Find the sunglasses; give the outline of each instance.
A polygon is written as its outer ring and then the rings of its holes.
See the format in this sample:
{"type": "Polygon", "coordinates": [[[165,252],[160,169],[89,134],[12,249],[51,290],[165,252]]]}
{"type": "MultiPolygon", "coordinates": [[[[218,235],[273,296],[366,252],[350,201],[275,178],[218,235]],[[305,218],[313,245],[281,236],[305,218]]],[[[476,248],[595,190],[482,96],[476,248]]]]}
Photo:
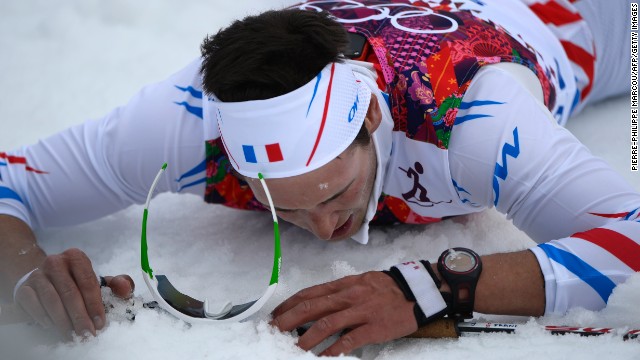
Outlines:
{"type": "Polygon", "coordinates": [[[211,309],[208,301],[201,301],[180,292],[173,286],[166,275],[155,274],[150,266],[147,252],[148,248],[147,239],[147,222],[150,202],[156,186],[168,166],[165,162],[155,178],[149,191],[143,213],[141,241],[141,265],[145,282],[155,300],[161,308],[176,317],[188,323],[219,322],[236,322],[241,321],[252,315],[262,308],[275,291],[278,283],[281,261],[280,237],[278,223],[273,203],[263,176],[259,173],[259,179],[267,197],[273,218],[274,226],[274,255],[272,272],[269,285],[264,294],[256,300],[236,305],[228,302],[219,309],[211,309]]]}

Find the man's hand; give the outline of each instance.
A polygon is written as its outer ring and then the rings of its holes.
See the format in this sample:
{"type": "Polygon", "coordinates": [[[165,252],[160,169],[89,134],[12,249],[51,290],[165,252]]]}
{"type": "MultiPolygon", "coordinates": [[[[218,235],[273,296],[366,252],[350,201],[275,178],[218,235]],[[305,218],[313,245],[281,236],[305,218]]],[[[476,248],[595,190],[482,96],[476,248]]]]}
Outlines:
{"type": "MultiPolygon", "coordinates": [[[[70,249],[60,254],[47,256],[44,261],[17,290],[15,300],[33,319],[46,328],[55,326],[65,335],[69,335],[72,329],[81,337],[90,334],[95,335],[97,330],[103,329],[105,322],[105,311],[103,307],[99,282],[87,255],[78,249],[70,249]]],[[[105,281],[115,295],[126,299],[132,295],[134,288],[133,280],[127,275],[121,275],[114,277],[105,277],[105,281]]]]}
{"type": "Polygon", "coordinates": [[[274,310],[272,324],[282,331],[291,331],[309,322],[315,322],[298,340],[298,346],[305,350],[311,349],[332,335],[346,330],[337,341],[324,351],[321,355],[335,356],[348,353],[367,344],[381,343],[402,337],[415,332],[418,328],[413,309],[415,303],[408,301],[393,279],[382,272],[372,271],[304,289],[285,301],[274,310]]]}

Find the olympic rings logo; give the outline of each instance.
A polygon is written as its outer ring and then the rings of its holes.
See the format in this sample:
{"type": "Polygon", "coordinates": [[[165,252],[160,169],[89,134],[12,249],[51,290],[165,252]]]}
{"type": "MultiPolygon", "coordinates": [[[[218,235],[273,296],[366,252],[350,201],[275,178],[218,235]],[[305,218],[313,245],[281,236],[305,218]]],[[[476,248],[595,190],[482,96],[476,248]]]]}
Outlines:
{"type": "Polygon", "coordinates": [[[330,10],[345,10],[363,8],[372,10],[375,14],[360,18],[352,18],[348,19],[340,18],[333,14],[334,19],[341,23],[352,24],[370,21],[377,21],[386,19],[390,19],[390,23],[397,29],[412,33],[423,34],[438,34],[454,32],[458,29],[458,23],[453,19],[445,15],[439,14],[428,8],[406,4],[388,4],[366,5],[358,1],[350,0],[312,0],[297,7],[302,10],[314,10],[320,12],[324,10],[322,7],[315,5],[326,4],[335,4],[330,10]],[[403,19],[426,17],[432,16],[439,17],[445,19],[450,23],[449,27],[434,29],[418,29],[405,26],[399,22],[403,19]],[[391,14],[393,8],[399,8],[402,7],[408,9],[391,14]]]}

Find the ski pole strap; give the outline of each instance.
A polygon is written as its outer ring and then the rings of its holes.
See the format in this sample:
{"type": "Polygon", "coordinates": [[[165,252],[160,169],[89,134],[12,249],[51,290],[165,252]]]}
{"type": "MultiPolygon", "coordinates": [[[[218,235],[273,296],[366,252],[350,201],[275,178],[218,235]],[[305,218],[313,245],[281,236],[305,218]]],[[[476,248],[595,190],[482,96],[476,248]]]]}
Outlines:
{"type": "Polygon", "coordinates": [[[391,277],[399,287],[408,301],[415,302],[414,309],[414,314],[419,328],[435,320],[443,317],[448,313],[448,308],[447,304],[439,291],[441,283],[433,271],[429,262],[424,260],[407,262],[396,265],[383,272],[391,277]]]}

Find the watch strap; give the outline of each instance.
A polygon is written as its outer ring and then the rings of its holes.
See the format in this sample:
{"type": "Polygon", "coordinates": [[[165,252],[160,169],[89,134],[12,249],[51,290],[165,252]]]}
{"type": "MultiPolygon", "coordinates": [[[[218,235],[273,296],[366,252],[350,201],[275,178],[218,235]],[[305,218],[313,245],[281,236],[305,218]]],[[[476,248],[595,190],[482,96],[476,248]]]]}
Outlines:
{"type": "Polygon", "coordinates": [[[452,293],[450,294],[449,309],[448,315],[453,318],[460,319],[468,319],[473,317],[473,313],[475,296],[475,284],[471,283],[468,288],[468,294],[469,298],[463,301],[460,301],[460,287],[456,284],[449,284],[452,293]]]}

